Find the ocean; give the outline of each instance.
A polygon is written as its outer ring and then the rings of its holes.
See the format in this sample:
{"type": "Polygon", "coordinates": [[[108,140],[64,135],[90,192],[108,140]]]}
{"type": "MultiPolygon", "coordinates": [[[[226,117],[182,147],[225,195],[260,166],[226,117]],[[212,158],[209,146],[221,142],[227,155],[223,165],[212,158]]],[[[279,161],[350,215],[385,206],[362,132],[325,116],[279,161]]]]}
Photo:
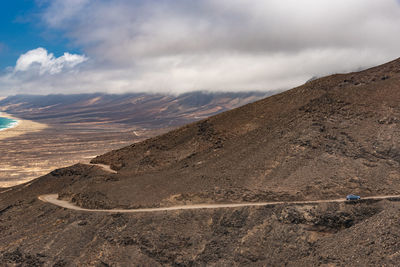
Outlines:
{"type": "Polygon", "coordinates": [[[17,121],[12,119],[1,117],[0,118],[0,131],[8,128],[12,128],[17,122],[17,121]]]}

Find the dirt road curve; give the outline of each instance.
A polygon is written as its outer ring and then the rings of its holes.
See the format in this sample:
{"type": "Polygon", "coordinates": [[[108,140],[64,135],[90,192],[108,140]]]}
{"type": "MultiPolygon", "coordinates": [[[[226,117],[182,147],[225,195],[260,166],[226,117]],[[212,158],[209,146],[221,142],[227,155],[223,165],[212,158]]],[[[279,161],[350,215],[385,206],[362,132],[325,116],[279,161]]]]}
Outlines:
{"type": "Polygon", "coordinates": [[[116,175],[117,171],[111,169],[110,166],[102,164],[87,164],[93,166],[97,166],[108,172],[113,173],[115,173],[116,175]]]}
{"type": "MultiPolygon", "coordinates": [[[[218,204],[206,204],[190,205],[169,207],[157,208],[130,209],[113,209],[109,210],[99,209],[87,209],[79,207],[67,201],[58,199],[58,194],[49,194],[47,195],[43,195],[38,197],[41,201],[53,204],[58,206],[64,208],[80,211],[91,212],[121,213],[129,213],[152,212],[184,210],[206,209],[229,208],[243,207],[258,206],[266,206],[282,204],[312,204],[325,203],[342,202],[346,202],[346,199],[323,200],[307,201],[277,202],[269,202],[247,203],[218,204]]],[[[387,196],[380,196],[368,197],[362,199],[364,200],[381,199],[400,198],[400,195],[391,195],[387,196]]]]}

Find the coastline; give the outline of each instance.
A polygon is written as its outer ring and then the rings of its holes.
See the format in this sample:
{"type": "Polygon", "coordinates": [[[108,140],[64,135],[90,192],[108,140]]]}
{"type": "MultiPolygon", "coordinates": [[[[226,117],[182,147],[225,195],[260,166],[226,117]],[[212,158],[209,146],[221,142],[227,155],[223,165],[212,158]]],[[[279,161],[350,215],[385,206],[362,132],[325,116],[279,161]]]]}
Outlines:
{"type": "MultiPolygon", "coordinates": [[[[17,120],[12,119],[12,122],[8,124],[8,127],[4,128],[0,128],[0,131],[2,131],[16,127],[18,125],[19,121],[17,120]]],[[[5,116],[1,116],[1,112],[0,114],[0,118],[4,118],[9,119],[9,118],[5,116]]],[[[3,127],[2,125],[1,127],[3,127]]]]}
{"type": "Polygon", "coordinates": [[[40,131],[48,127],[46,124],[39,123],[27,120],[24,120],[14,117],[11,115],[1,111],[0,116],[1,117],[7,118],[11,119],[16,120],[15,126],[14,124],[13,127],[0,130],[0,140],[2,140],[8,138],[19,136],[25,134],[25,133],[36,132],[40,131]]]}

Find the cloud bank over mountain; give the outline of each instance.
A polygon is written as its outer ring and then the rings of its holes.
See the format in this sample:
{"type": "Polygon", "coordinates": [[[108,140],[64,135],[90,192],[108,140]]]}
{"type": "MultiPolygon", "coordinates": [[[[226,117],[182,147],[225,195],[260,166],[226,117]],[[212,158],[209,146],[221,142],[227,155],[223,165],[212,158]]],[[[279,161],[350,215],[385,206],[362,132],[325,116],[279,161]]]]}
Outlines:
{"type": "Polygon", "coordinates": [[[41,23],[48,29],[61,32],[74,46],[81,47],[86,55],[73,55],[69,54],[56,58],[44,50],[32,50],[21,56],[13,69],[18,70],[22,68],[24,72],[7,72],[0,77],[0,90],[12,92],[88,92],[99,91],[116,93],[134,91],[178,93],[195,90],[227,91],[270,90],[290,88],[304,82],[313,76],[319,76],[337,72],[345,72],[367,67],[399,57],[400,37],[400,4],[394,0],[306,0],[301,2],[293,0],[201,0],[190,1],[180,0],[113,0],[55,0],[44,2],[41,23]],[[30,63],[29,58],[40,52],[40,59],[30,63]],[[39,64],[39,71],[31,66],[39,64]]]}

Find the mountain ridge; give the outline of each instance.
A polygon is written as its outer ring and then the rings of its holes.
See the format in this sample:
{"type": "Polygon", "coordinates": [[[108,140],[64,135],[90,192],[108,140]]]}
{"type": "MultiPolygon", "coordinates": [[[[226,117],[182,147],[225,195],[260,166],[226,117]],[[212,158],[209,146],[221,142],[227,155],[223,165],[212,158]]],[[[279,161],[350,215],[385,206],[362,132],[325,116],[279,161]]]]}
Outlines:
{"type": "Polygon", "coordinates": [[[134,125],[144,128],[159,128],[177,126],[231,109],[254,101],[277,92],[216,93],[197,91],[198,92],[187,93],[175,96],[166,94],[134,93],[118,94],[110,94],[100,93],[64,95],[60,94],[50,95],[16,95],[0,100],[0,105],[3,111],[25,119],[38,121],[50,124],[61,122],[66,124],[83,123],[110,123],[125,125],[134,125]]]}

